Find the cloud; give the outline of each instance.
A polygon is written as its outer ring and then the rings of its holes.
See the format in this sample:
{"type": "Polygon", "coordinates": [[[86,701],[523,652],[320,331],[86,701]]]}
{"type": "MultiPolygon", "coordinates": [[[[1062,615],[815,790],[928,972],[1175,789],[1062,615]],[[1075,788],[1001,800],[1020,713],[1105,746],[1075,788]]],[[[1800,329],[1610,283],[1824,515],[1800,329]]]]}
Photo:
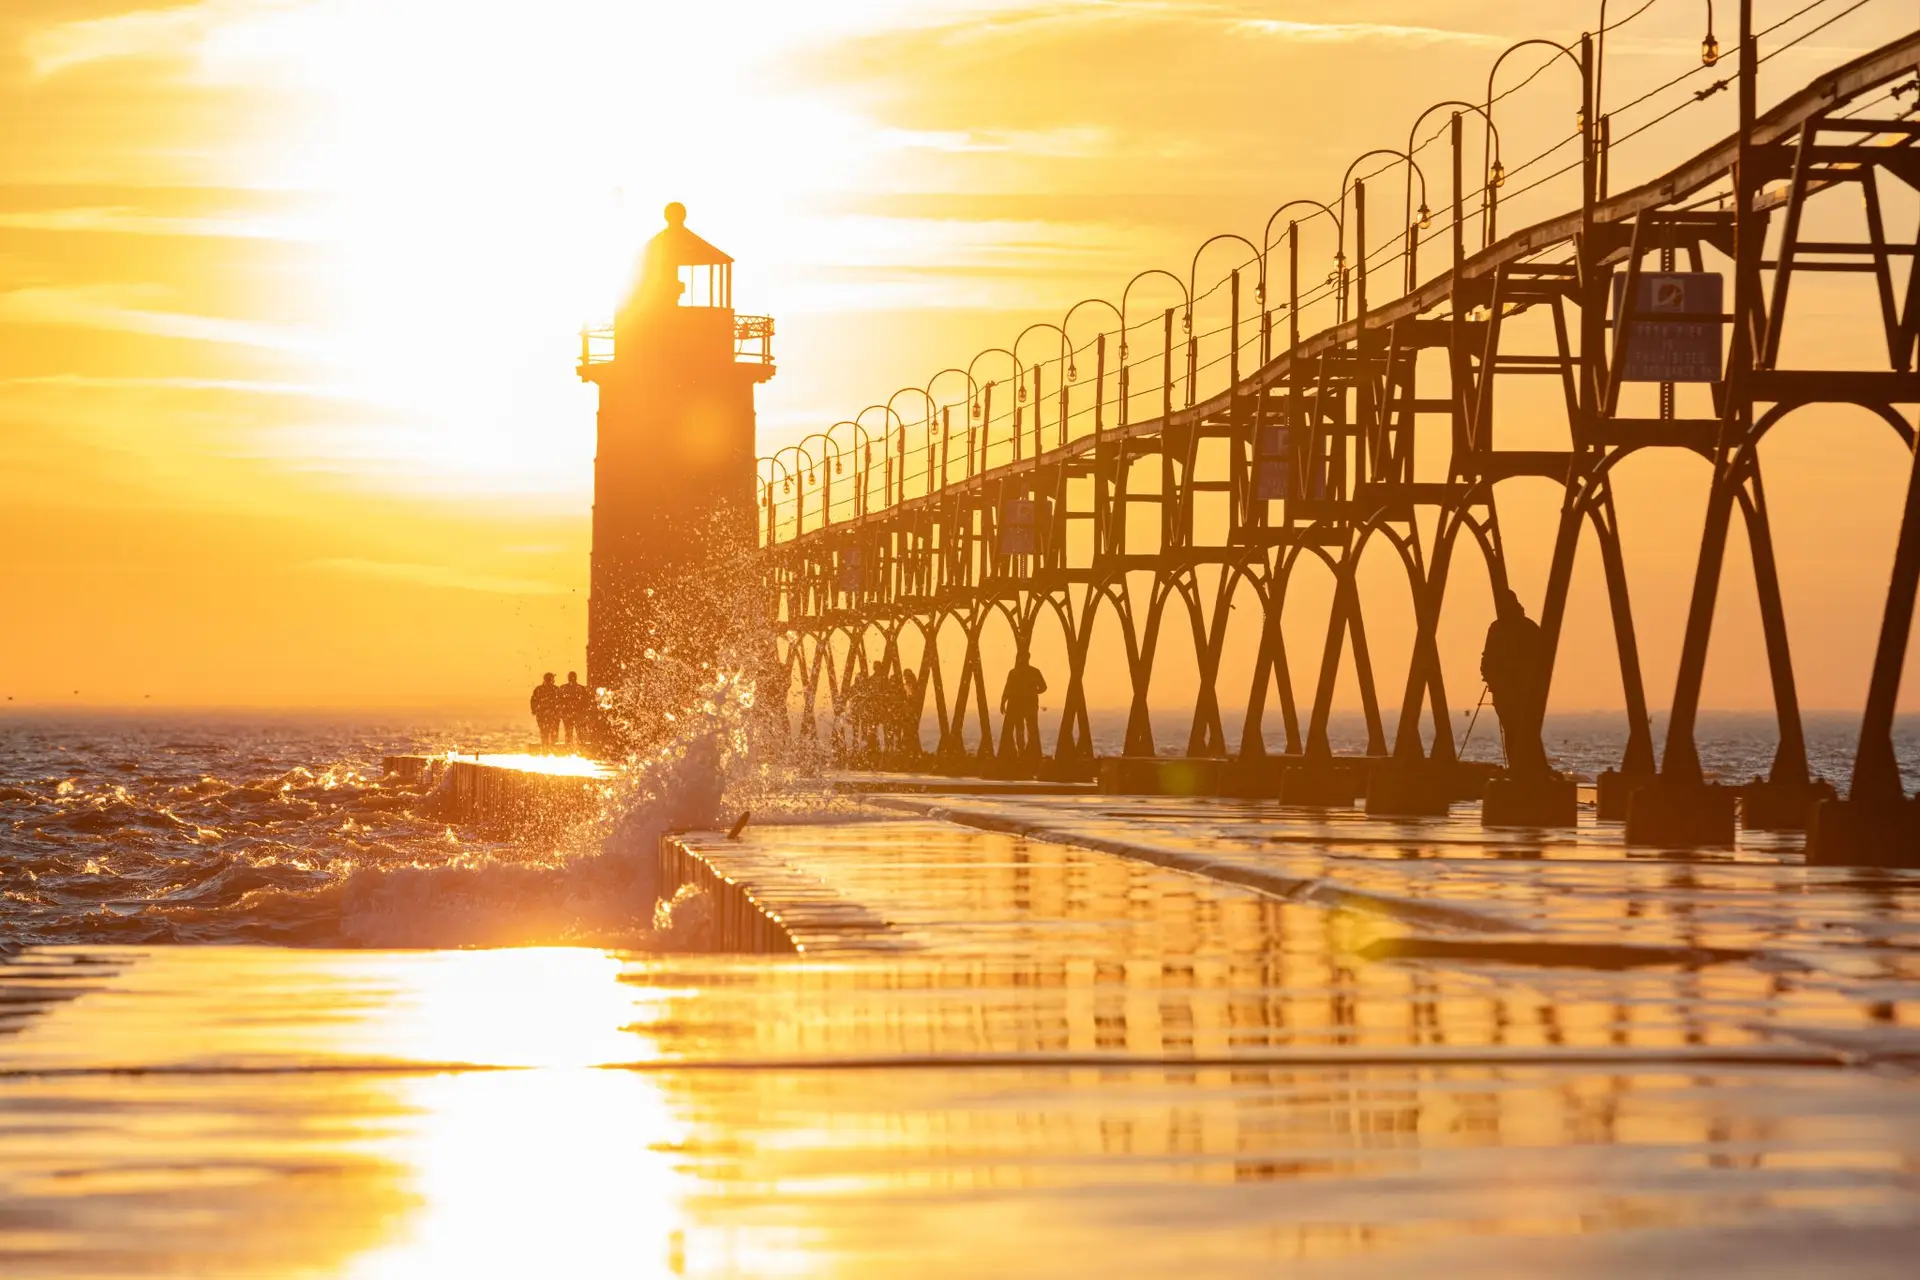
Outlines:
{"type": "Polygon", "coordinates": [[[24,49],[35,76],[43,78],[89,63],[113,59],[141,57],[180,58],[194,55],[214,28],[243,14],[261,10],[260,0],[205,0],[200,4],[148,9],[58,24],[38,31],[27,40],[24,49]]]}
{"type": "Polygon", "coordinates": [[[325,558],[309,561],[305,567],[321,572],[449,589],[508,595],[559,595],[568,593],[568,587],[545,580],[471,573],[451,567],[416,563],[379,561],[354,558],[325,558]]]}
{"type": "Polygon", "coordinates": [[[226,217],[154,215],[119,206],[100,206],[0,212],[0,229],[84,233],[96,233],[254,240],[307,241],[319,238],[312,222],[282,217],[226,217]]]}
{"type": "Polygon", "coordinates": [[[1047,158],[1103,157],[1115,153],[1115,141],[1110,130],[1095,125],[1086,126],[1040,130],[993,130],[959,129],[944,130],[880,129],[875,136],[875,146],[888,149],[927,150],[952,154],[982,153],[1047,158]]]}
{"type": "Polygon", "coordinates": [[[93,288],[29,287],[0,294],[0,321],[33,325],[61,325],[137,333],[152,336],[263,349],[286,353],[312,353],[316,345],[287,327],[248,321],[122,306],[111,289],[93,288]]]}
{"type": "Polygon", "coordinates": [[[1371,22],[1343,23],[1308,22],[1282,19],[1241,19],[1230,23],[1230,29],[1236,32],[1300,43],[1350,43],[1370,41],[1385,41],[1426,45],[1438,43],[1501,47],[1508,43],[1505,37],[1482,33],[1421,26],[1371,22]]]}
{"type": "Polygon", "coordinates": [[[68,387],[94,389],[128,389],[195,392],[200,391],[230,392],[248,395],[324,399],[346,398],[338,388],[310,384],[242,379],[177,376],[89,375],[54,373],[0,378],[0,387],[68,387]]]}

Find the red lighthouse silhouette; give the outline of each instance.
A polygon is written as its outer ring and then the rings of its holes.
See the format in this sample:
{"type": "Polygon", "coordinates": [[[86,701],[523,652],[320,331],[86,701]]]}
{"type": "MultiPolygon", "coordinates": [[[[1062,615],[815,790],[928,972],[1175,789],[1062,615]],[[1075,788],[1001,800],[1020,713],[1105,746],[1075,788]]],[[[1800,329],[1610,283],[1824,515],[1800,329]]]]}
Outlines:
{"type": "Polygon", "coordinates": [[[665,208],[667,227],[647,243],[636,286],[609,329],[584,333],[578,374],[599,387],[587,655],[588,684],[619,691],[637,674],[648,650],[686,642],[700,630],[700,590],[750,552],[755,540],[756,421],[754,387],[773,375],[770,318],[736,315],[732,308],[732,258],[685,227],[685,207],[675,202],[665,208]]]}

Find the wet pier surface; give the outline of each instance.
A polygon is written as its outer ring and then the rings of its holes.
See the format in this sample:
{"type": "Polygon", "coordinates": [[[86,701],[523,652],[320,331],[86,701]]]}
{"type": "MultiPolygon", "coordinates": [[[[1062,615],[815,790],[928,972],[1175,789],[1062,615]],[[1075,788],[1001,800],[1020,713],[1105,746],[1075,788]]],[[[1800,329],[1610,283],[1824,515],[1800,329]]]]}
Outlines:
{"type": "Polygon", "coordinates": [[[1907,1275],[1920,1237],[1920,876],[1807,869],[1785,845],[1761,842],[1704,858],[1629,854],[1613,830],[1482,833],[1474,815],[1399,823],[1224,801],[915,793],[857,820],[681,835],[677,845],[790,931],[800,954],[632,956],[580,949],[390,953],[221,948],[25,953],[0,967],[0,1273],[11,1275],[1137,1275],[1403,1274],[1907,1275]]]}

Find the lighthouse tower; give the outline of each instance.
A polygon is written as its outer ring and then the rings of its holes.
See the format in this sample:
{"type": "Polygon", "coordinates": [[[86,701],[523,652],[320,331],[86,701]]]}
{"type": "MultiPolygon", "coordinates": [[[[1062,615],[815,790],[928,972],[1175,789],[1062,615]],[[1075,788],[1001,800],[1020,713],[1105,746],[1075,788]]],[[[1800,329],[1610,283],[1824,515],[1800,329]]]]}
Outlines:
{"type": "Polygon", "coordinates": [[[756,423],[754,387],[773,375],[770,318],[737,315],[732,308],[732,258],[686,228],[686,209],[676,202],[665,209],[666,226],[644,250],[636,286],[610,328],[584,333],[578,375],[599,387],[587,655],[588,684],[597,688],[622,688],[648,649],[691,643],[715,583],[753,547],[755,532],[756,423]]]}

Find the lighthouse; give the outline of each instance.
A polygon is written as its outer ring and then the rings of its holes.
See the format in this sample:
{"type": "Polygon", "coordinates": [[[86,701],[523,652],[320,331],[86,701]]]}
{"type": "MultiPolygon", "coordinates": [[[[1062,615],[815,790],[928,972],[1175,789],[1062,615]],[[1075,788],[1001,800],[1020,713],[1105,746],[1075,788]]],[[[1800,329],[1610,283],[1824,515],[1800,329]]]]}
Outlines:
{"type": "Polygon", "coordinates": [[[648,650],[697,648],[701,631],[725,626],[723,587],[755,543],[756,416],[755,387],[773,375],[771,318],[736,314],[732,305],[732,258],[687,228],[685,206],[674,202],[665,208],[666,227],[644,249],[635,287],[610,327],[583,333],[578,375],[599,388],[587,655],[588,684],[619,691],[637,675],[648,650]]]}

